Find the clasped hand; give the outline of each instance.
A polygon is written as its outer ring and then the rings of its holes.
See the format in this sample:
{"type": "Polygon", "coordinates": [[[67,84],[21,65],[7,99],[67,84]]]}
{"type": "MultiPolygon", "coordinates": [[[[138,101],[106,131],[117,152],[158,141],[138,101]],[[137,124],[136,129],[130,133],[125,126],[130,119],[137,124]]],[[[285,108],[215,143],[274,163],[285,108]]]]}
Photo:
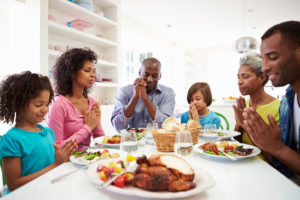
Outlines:
{"type": "Polygon", "coordinates": [[[142,98],[147,96],[146,87],[147,85],[145,81],[141,78],[137,78],[134,82],[133,84],[135,87],[135,96],[142,98]]]}

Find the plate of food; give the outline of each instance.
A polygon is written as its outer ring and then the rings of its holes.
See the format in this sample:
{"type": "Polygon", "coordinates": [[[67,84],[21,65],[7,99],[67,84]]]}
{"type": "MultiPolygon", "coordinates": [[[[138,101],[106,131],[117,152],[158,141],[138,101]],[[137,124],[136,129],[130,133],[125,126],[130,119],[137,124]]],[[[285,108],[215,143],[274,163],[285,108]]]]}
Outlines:
{"type": "Polygon", "coordinates": [[[70,157],[70,161],[75,164],[80,165],[88,165],[97,161],[105,159],[120,158],[120,151],[118,150],[99,149],[98,149],[88,149],[80,152],[76,152],[70,157]]]}
{"type": "Polygon", "coordinates": [[[231,157],[234,157],[235,159],[236,160],[248,158],[256,156],[260,154],[261,150],[255,146],[250,145],[242,143],[234,142],[220,141],[216,141],[218,142],[211,142],[201,143],[194,146],[194,150],[195,150],[201,154],[210,157],[218,159],[231,159],[223,154],[225,153],[231,157]]]}
{"type": "Polygon", "coordinates": [[[94,141],[97,144],[95,145],[99,144],[104,148],[118,148],[116,149],[120,148],[121,135],[113,135],[112,137],[108,136],[103,136],[95,138],[94,141]]]}
{"type": "Polygon", "coordinates": [[[219,129],[215,130],[206,130],[208,131],[203,130],[200,132],[200,136],[207,139],[222,140],[231,139],[229,138],[235,137],[240,135],[241,133],[236,131],[230,130],[224,130],[219,129]]]}
{"type": "MultiPolygon", "coordinates": [[[[182,198],[194,195],[204,191],[213,186],[216,183],[210,173],[196,166],[192,166],[182,158],[176,155],[164,154],[156,154],[147,158],[145,155],[136,159],[137,166],[136,170],[130,175],[126,175],[118,181],[121,181],[105,187],[97,187],[101,190],[105,190],[112,193],[118,194],[122,196],[134,196],[139,198],[156,199],[171,199],[182,198]]],[[[90,165],[87,171],[87,174],[93,183],[97,185],[100,185],[111,175],[103,176],[111,172],[121,171],[117,168],[115,169],[107,168],[107,161],[105,166],[102,161],[90,165]]],[[[110,166],[114,167],[114,164],[108,164],[110,166]]],[[[122,161],[117,161],[117,163],[122,163],[122,161]]],[[[122,164],[116,167],[122,167],[122,164]]]]}
{"type": "MultiPolygon", "coordinates": [[[[105,148],[120,148],[121,136],[122,135],[116,134],[111,137],[109,136],[104,136],[96,138],[94,140],[96,144],[99,144],[105,148]]],[[[134,128],[132,129],[126,129],[129,130],[134,130],[136,133],[137,140],[140,141],[143,139],[146,134],[146,129],[142,128],[134,128]]]]}
{"type": "Polygon", "coordinates": [[[236,102],[236,97],[230,96],[228,97],[225,98],[225,97],[220,100],[225,103],[235,104],[236,102]]]}

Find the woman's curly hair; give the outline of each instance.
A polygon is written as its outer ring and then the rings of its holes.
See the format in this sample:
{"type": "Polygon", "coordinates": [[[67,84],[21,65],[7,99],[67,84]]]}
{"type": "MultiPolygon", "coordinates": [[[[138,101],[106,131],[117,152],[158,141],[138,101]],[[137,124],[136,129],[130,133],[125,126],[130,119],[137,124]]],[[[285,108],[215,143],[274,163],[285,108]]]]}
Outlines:
{"type": "MultiPolygon", "coordinates": [[[[82,68],[83,68],[85,61],[90,61],[94,63],[96,63],[97,59],[97,55],[91,50],[87,48],[73,48],[63,53],[57,61],[54,67],[54,77],[56,84],[56,93],[59,95],[73,95],[73,93],[72,82],[78,71],[82,68]]],[[[89,88],[84,88],[83,94],[86,98],[89,92],[89,88]]]]}
{"type": "Polygon", "coordinates": [[[51,84],[48,77],[40,75],[35,73],[31,73],[30,71],[25,71],[19,74],[14,74],[9,76],[1,82],[0,87],[0,120],[6,123],[13,123],[15,119],[19,112],[20,112],[29,104],[30,100],[35,98],[39,96],[42,90],[47,90],[50,92],[49,103],[53,100],[54,93],[52,89],[51,84]]]}

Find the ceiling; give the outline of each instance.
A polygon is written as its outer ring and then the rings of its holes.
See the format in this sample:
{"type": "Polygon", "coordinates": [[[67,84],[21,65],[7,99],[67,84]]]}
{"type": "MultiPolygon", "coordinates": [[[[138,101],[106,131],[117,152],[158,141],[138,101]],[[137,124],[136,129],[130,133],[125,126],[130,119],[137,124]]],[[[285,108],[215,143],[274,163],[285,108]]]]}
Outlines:
{"type": "Polygon", "coordinates": [[[289,20],[300,20],[300,0],[121,0],[123,13],[140,21],[147,26],[166,35],[167,37],[176,42],[181,43],[191,48],[199,48],[219,46],[232,45],[236,39],[245,35],[249,35],[259,39],[266,29],[275,24],[289,20]]]}

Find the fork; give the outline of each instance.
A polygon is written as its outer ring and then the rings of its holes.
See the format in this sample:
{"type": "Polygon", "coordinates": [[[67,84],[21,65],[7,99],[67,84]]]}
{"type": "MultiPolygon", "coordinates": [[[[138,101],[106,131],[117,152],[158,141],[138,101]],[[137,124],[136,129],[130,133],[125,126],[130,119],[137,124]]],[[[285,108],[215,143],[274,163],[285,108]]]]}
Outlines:
{"type": "Polygon", "coordinates": [[[66,177],[74,173],[78,172],[82,169],[86,169],[90,166],[86,165],[88,166],[84,166],[76,169],[72,171],[57,177],[51,180],[51,182],[52,184],[57,182],[66,177]]]}

